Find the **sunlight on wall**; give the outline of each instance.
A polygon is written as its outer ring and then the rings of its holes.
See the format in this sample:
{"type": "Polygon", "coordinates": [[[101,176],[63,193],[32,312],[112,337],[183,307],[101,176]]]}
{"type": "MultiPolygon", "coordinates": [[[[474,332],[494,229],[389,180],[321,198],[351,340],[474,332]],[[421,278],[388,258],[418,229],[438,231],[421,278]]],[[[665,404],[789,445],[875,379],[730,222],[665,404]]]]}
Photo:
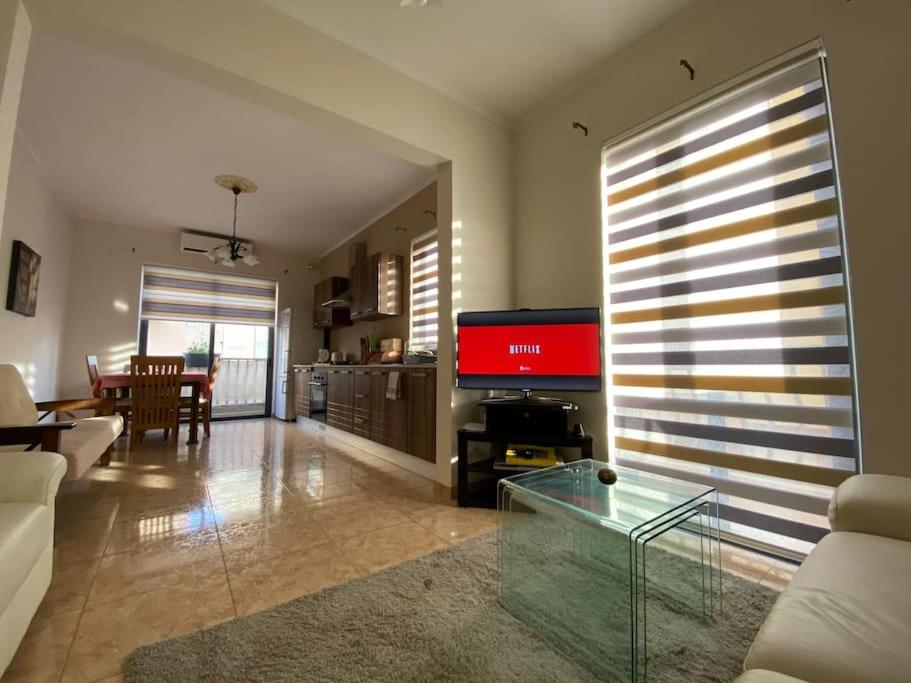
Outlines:
{"type": "Polygon", "coordinates": [[[119,372],[123,370],[124,366],[128,364],[131,356],[137,353],[137,346],[136,342],[130,342],[119,344],[109,347],[103,356],[101,363],[105,372],[119,372]]]}

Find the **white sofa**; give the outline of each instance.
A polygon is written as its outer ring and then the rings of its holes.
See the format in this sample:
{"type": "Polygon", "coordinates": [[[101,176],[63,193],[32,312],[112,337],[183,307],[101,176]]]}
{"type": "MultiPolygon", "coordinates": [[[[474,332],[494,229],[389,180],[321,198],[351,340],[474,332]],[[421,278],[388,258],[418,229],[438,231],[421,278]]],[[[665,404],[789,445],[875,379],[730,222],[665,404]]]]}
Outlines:
{"type": "Polygon", "coordinates": [[[49,586],[52,576],[55,499],[58,487],[67,469],[66,459],[54,452],[2,452],[0,456],[0,675],[7,668],[49,586]]]}
{"type": "Polygon", "coordinates": [[[36,404],[31,398],[24,380],[15,366],[10,364],[0,364],[0,451],[11,450],[20,451],[37,444],[44,450],[60,453],[67,460],[66,480],[75,480],[82,476],[88,468],[101,458],[104,465],[109,461],[110,447],[123,430],[123,418],[115,412],[114,400],[99,398],[41,402],[36,404]],[[39,422],[39,410],[59,413],[80,410],[94,410],[97,416],[54,423],[39,422]]]}
{"type": "Polygon", "coordinates": [[[828,510],[832,531],[818,543],[776,602],[756,638],[744,663],[745,672],[736,683],[793,683],[797,681],[836,683],[911,681],[911,478],[880,475],[857,475],[843,482],[833,497],[828,510]]]}

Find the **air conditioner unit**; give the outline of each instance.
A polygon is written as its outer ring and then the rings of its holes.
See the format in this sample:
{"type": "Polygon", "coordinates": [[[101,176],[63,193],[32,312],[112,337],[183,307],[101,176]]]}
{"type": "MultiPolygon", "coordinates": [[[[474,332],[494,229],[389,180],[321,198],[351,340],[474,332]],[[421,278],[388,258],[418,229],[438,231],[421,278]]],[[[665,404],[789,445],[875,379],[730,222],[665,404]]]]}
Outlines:
{"type": "MultiPolygon", "coordinates": [[[[192,253],[204,255],[212,249],[225,244],[230,240],[229,236],[216,236],[186,231],[181,232],[180,247],[181,253],[192,253]]],[[[253,247],[251,243],[247,242],[242,242],[252,255],[253,247]]]]}

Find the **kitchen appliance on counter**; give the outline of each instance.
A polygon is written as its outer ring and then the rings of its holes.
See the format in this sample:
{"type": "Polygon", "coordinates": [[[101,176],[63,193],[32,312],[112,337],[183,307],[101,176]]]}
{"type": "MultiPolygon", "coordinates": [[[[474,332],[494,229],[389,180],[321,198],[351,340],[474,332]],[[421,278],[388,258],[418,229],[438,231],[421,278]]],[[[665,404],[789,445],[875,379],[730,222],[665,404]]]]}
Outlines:
{"type": "Polygon", "coordinates": [[[325,348],[320,348],[317,353],[317,363],[328,363],[330,360],[330,351],[325,348]]]}

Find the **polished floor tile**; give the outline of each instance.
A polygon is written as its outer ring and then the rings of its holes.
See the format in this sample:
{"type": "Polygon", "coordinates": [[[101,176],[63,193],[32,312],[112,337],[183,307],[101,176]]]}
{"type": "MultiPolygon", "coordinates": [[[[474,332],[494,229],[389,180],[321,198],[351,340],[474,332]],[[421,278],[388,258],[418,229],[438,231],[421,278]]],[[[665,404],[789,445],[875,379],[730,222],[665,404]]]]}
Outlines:
{"type": "Polygon", "coordinates": [[[302,506],[299,510],[269,521],[243,522],[219,528],[219,537],[225,566],[230,570],[290,553],[301,551],[317,545],[329,542],[329,538],[323,529],[313,519],[302,506]]]}
{"type": "Polygon", "coordinates": [[[422,518],[437,512],[442,512],[456,507],[456,501],[447,493],[443,493],[437,490],[438,485],[429,483],[406,491],[384,496],[380,499],[400,512],[418,521],[422,518]]]}
{"type": "Polygon", "coordinates": [[[467,539],[496,529],[497,525],[497,511],[477,508],[463,509],[452,508],[439,512],[425,515],[415,520],[422,526],[439,538],[449,543],[467,539]]]}
{"type": "Polygon", "coordinates": [[[106,556],[101,560],[87,604],[88,608],[141,593],[153,591],[184,583],[192,585],[195,581],[216,574],[224,574],[224,566],[217,532],[213,529],[163,539],[141,545],[132,551],[106,556]]]}
{"type": "Polygon", "coordinates": [[[57,524],[54,550],[56,562],[67,563],[99,557],[103,555],[109,539],[113,525],[113,517],[103,517],[96,519],[90,519],[57,524]]]}
{"type": "Polygon", "coordinates": [[[343,583],[359,575],[350,562],[329,542],[305,550],[249,565],[236,570],[229,570],[228,575],[238,615],[244,615],[263,610],[297,597],[343,583]]]}
{"type": "Polygon", "coordinates": [[[146,544],[166,541],[209,529],[214,529],[216,522],[214,513],[209,505],[202,505],[194,507],[165,511],[158,514],[127,519],[114,524],[110,532],[104,554],[109,555],[136,550],[146,544]]]}
{"type": "Polygon", "coordinates": [[[81,610],[84,606],[102,558],[95,558],[66,563],[55,560],[52,577],[50,585],[38,610],[38,615],[50,615],[75,610],[81,610]]]}
{"type": "Polygon", "coordinates": [[[371,573],[445,547],[445,542],[416,523],[409,521],[398,525],[377,530],[371,533],[340,541],[337,545],[342,554],[362,573],[371,573]]]}
{"type": "Polygon", "coordinates": [[[44,617],[39,616],[34,619],[27,632],[12,661],[3,676],[3,683],[23,682],[36,683],[49,683],[59,681],[71,643],[74,637],[82,609],[78,609],[44,617]]]}
{"type": "Polygon", "coordinates": [[[354,500],[348,504],[336,505],[315,509],[312,514],[314,520],[326,533],[333,541],[339,541],[373,532],[379,529],[407,522],[408,518],[388,504],[378,499],[354,500]]]}
{"type": "Polygon", "coordinates": [[[206,628],[235,617],[235,612],[226,576],[223,572],[206,577],[182,580],[176,574],[173,583],[165,588],[86,608],[82,615],[61,680],[87,683],[120,674],[125,659],[137,647],[164,639],[206,628]]]}

